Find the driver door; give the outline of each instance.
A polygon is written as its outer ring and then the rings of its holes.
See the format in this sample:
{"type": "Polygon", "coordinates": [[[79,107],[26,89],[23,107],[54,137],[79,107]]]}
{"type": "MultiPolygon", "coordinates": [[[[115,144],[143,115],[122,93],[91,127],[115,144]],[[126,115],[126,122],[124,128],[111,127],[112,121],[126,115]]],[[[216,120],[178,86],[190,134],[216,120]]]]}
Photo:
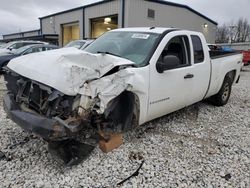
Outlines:
{"type": "Polygon", "coordinates": [[[150,85],[149,92],[148,115],[148,121],[172,112],[182,108],[186,106],[186,98],[190,97],[190,93],[192,89],[192,67],[191,62],[190,41],[190,37],[180,31],[168,33],[159,45],[155,53],[151,59],[150,64],[150,85]],[[167,55],[176,56],[180,59],[178,66],[164,71],[161,73],[156,69],[157,63],[163,62],[164,56],[169,56],[167,55]]]}

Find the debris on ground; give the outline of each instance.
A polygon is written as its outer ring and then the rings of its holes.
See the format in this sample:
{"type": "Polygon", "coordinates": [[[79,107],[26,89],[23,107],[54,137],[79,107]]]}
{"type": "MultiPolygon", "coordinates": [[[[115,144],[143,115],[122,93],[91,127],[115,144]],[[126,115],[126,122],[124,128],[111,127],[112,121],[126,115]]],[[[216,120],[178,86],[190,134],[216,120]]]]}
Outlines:
{"type": "Polygon", "coordinates": [[[231,174],[227,174],[224,176],[220,176],[223,178],[228,181],[232,178],[231,174]]]}
{"type": "Polygon", "coordinates": [[[136,171],[130,176],[117,184],[118,186],[123,184],[127,181],[134,177],[138,176],[139,174],[139,172],[143,165],[145,161],[142,161],[142,162],[136,171]]]}

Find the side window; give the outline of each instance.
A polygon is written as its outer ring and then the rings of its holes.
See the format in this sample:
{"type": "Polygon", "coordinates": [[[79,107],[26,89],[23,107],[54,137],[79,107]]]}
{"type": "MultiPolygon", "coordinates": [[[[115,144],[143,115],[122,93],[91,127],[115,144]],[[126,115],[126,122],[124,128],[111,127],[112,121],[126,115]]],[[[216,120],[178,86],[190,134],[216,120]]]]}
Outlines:
{"type": "Polygon", "coordinates": [[[22,54],[24,55],[32,53],[32,48],[31,48],[27,50],[22,54]]]}
{"type": "Polygon", "coordinates": [[[28,50],[24,53],[25,55],[28,54],[32,53],[41,52],[42,50],[42,49],[40,46],[39,48],[35,47],[33,48],[32,48],[28,50]]]}
{"type": "Polygon", "coordinates": [[[30,43],[23,42],[25,43],[19,43],[19,48],[25,46],[30,45],[30,43]]]}
{"type": "Polygon", "coordinates": [[[45,47],[44,46],[43,51],[53,50],[54,48],[49,47],[45,47]]]}
{"type": "Polygon", "coordinates": [[[23,43],[16,43],[10,47],[13,49],[17,49],[23,46],[23,43]]]}
{"type": "Polygon", "coordinates": [[[32,47],[32,52],[30,53],[41,52],[42,51],[42,47],[37,47],[39,48],[35,47],[33,49],[32,47]]]}
{"type": "Polygon", "coordinates": [[[194,58],[194,62],[195,64],[200,63],[202,63],[204,60],[204,53],[202,43],[200,39],[200,37],[193,35],[191,37],[193,46],[194,58]]]}
{"type": "Polygon", "coordinates": [[[189,66],[190,64],[190,48],[189,41],[187,36],[177,36],[173,38],[168,42],[168,43],[162,52],[160,57],[158,61],[163,61],[163,59],[165,56],[172,55],[178,57],[180,61],[180,65],[176,68],[184,67],[185,66],[189,66]]]}

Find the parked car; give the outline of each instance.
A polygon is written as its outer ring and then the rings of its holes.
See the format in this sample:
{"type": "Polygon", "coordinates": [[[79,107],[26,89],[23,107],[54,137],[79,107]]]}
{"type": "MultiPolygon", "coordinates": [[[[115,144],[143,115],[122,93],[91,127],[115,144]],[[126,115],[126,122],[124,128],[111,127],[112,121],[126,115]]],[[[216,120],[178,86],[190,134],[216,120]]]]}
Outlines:
{"type": "Polygon", "coordinates": [[[242,50],[243,56],[243,62],[245,66],[249,64],[250,64],[250,50],[244,50],[243,52],[242,50]]]}
{"type": "Polygon", "coordinates": [[[11,42],[1,45],[0,48],[0,54],[12,51],[27,45],[38,44],[49,44],[45,42],[35,41],[13,41],[15,42],[11,42]]]}
{"type": "Polygon", "coordinates": [[[49,142],[84,137],[82,130],[91,127],[98,132],[118,132],[131,130],[142,124],[208,98],[215,106],[222,106],[227,104],[231,93],[232,85],[239,81],[242,58],[242,53],[228,53],[208,51],[207,43],[204,36],[198,32],[169,28],[125,28],[110,31],[98,38],[83,51],[75,49],[61,49],[47,52],[46,56],[41,53],[33,54],[13,59],[8,65],[9,70],[5,77],[8,93],[4,99],[5,110],[10,118],[25,130],[39,135],[49,142]]]}
{"type": "Polygon", "coordinates": [[[64,45],[64,48],[71,47],[73,47],[79,49],[83,49],[87,46],[93,42],[93,40],[77,40],[69,42],[65,47],[64,45]]]}
{"type": "Polygon", "coordinates": [[[32,44],[34,45],[30,45],[24,46],[14,51],[9,52],[0,54],[0,73],[1,75],[4,71],[3,72],[3,67],[7,65],[9,62],[11,60],[17,57],[25,55],[32,53],[45,51],[49,50],[58,49],[58,47],[54,45],[40,44],[32,44]]]}

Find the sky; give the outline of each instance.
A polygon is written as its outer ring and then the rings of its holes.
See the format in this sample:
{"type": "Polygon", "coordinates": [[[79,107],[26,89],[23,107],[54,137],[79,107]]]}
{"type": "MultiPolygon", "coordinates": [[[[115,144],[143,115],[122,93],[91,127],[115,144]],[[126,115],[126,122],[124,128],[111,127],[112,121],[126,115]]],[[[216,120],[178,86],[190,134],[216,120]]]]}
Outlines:
{"type": "MultiPolygon", "coordinates": [[[[98,1],[100,0],[0,0],[0,39],[3,34],[15,33],[17,32],[30,30],[39,29],[40,23],[38,18],[46,15],[73,8],[98,1]]],[[[238,20],[239,17],[247,18],[250,23],[250,0],[190,0],[167,0],[173,2],[187,5],[210,18],[220,24],[227,23],[238,20]]]]}

